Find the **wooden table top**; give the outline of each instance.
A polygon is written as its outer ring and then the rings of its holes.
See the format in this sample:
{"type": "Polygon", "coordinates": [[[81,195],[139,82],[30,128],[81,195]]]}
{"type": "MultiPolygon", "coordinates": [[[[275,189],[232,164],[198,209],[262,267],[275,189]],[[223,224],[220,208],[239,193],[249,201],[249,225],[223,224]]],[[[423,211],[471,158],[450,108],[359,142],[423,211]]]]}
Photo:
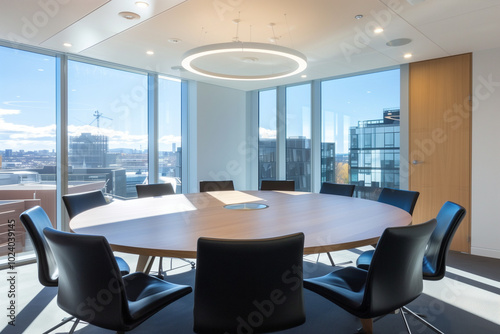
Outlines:
{"type": "Polygon", "coordinates": [[[395,226],[402,226],[411,224],[411,216],[405,211],[393,206],[374,201],[334,195],[299,192],[269,191],[222,191],[214,192],[168,195],[168,196],[119,201],[83,212],[71,219],[70,226],[75,233],[104,235],[114,250],[142,255],[187,258],[196,258],[197,238],[202,237],[209,237],[231,239],[256,239],[273,237],[300,232],[305,233],[305,243],[304,254],[312,254],[353,248],[376,243],[385,228],[395,226]],[[270,207],[258,210],[230,210],[223,207],[228,204],[245,203],[249,202],[266,204],[270,207]]]}

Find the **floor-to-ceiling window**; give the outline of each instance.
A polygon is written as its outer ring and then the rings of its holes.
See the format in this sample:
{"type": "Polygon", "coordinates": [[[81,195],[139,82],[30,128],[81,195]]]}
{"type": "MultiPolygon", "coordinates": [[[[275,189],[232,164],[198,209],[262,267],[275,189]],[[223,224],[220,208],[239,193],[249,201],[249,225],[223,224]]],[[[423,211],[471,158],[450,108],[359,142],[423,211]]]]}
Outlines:
{"type": "MultiPolygon", "coordinates": [[[[311,191],[315,188],[319,189],[320,184],[311,185],[311,181],[315,179],[321,182],[348,183],[356,184],[355,196],[375,199],[381,187],[399,188],[400,132],[399,118],[400,114],[400,69],[393,69],[361,75],[318,81],[320,87],[319,92],[311,88],[311,83],[259,91],[259,181],[263,179],[266,163],[265,159],[270,145],[274,160],[268,170],[277,170],[280,164],[286,164],[286,179],[295,180],[296,190],[311,191]],[[286,128],[275,127],[271,129],[267,124],[275,124],[278,118],[276,110],[280,110],[280,99],[275,96],[283,88],[285,92],[286,128]],[[276,153],[276,147],[280,147],[280,133],[286,130],[286,161],[280,161],[280,155],[276,153]],[[313,143],[312,114],[317,115],[320,142],[313,143]],[[318,162],[313,161],[313,149],[320,151],[318,162]],[[311,103],[313,99],[321,101],[313,110],[311,103]],[[265,139],[271,135],[272,142],[265,139]],[[313,179],[314,172],[318,177],[313,179]]],[[[277,178],[278,173],[274,173],[272,177],[266,178],[277,178]]]]}
{"type": "Polygon", "coordinates": [[[11,221],[15,221],[15,253],[19,255],[28,250],[33,257],[31,244],[19,220],[19,214],[30,207],[41,204],[55,227],[62,226],[57,218],[64,208],[57,206],[56,194],[60,190],[56,178],[60,170],[64,171],[63,181],[67,175],[69,193],[99,189],[116,198],[136,196],[135,184],[149,182],[148,146],[151,138],[158,138],[157,154],[151,163],[158,167],[155,182],[174,182],[176,192],[182,192],[182,135],[188,129],[181,126],[187,99],[182,99],[183,82],[136,69],[126,69],[118,65],[104,65],[91,59],[75,58],[68,60],[65,55],[33,48],[0,44],[0,207],[0,266],[7,265],[9,245],[6,238],[12,225],[11,221]],[[56,164],[60,157],[68,159],[67,173],[56,164]],[[67,131],[57,132],[59,121],[68,121],[67,131]],[[148,76],[158,76],[157,84],[149,82],[148,76]],[[56,148],[67,139],[67,144],[59,153],[56,148]],[[151,91],[158,92],[154,99],[149,99],[151,91]],[[152,109],[156,117],[147,117],[152,109]],[[67,67],[67,78],[61,75],[67,67]],[[154,118],[158,121],[157,126],[152,126],[154,118]]]}
{"type": "Polygon", "coordinates": [[[159,113],[158,117],[159,123],[158,127],[159,167],[159,172],[158,181],[161,183],[171,183],[176,193],[182,193],[182,157],[181,124],[182,93],[181,88],[182,84],[180,80],[167,77],[159,77],[158,84],[158,107],[159,113]]]}
{"type": "Polygon", "coordinates": [[[298,191],[311,191],[311,175],[312,171],[311,166],[311,84],[305,84],[303,85],[291,86],[286,88],[286,179],[295,181],[295,189],[298,191]]]}
{"type": "Polygon", "coordinates": [[[259,91],[259,172],[258,181],[260,186],[262,180],[273,180],[277,179],[277,102],[276,89],[259,91]]]}
{"type": "Polygon", "coordinates": [[[400,149],[399,138],[400,128],[399,124],[400,108],[400,69],[391,70],[324,81],[321,84],[321,138],[322,160],[321,181],[356,184],[356,196],[367,198],[375,198],[379,188],[384,187],[399,188],[399,157],[400,149]]]}
{"type": "Polygon", "coordinates": [[[0,260],[6,259],[9,252],[16,255],[12,258],[19,260],[24,254],[32,252],[32,245],[19,220],[19,214],[31,207],[39,205],[46,211],[54,226],[56,222],[56,184],[55,180],[56,170],[56,59],[52,56],[9,48],[0,46],[0,204],[0,260]]]}
{"type": "Polygon", "coordinates": [[[91,184],[97,188],[104,188],[105,192],[119,197],[136,197],[135,184],[144,183],[148,175],[148,85],[147,75],[76,61],[68,61],[68,155],[69,169],[68,173],[69,185],[79,187],[83,184],[91,184]]]}

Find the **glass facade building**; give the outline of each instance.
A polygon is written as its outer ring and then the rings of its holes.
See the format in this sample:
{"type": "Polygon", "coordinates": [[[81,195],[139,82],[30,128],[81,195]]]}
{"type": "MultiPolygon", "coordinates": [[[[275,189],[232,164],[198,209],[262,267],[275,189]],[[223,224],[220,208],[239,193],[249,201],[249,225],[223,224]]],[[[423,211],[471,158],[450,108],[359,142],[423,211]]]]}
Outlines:
{"type": "Polygon", "coordinates": [[[400,184],[399,177],[400,136],[399,109],[385,109],[383,112],[383,119],[360,121],[358,126],[350,128],[349,162],[350,168],[349,184],[356,184],[356,193],[358,197],[369,198],[376,196],[374,190],[385,187],[394,188],[399,188],[400,184]]]}

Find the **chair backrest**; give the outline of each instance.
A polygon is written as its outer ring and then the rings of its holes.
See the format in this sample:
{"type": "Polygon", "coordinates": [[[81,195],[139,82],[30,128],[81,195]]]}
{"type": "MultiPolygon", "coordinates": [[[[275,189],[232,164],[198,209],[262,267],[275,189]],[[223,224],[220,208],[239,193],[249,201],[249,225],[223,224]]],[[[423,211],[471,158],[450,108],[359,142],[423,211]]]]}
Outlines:
{"type": "Polygon", "coordinates": [[[352,197],[353,194],[355,189],[355,185],[349,184],[340,184],[327,182],[323,182],[319,193],[326,194],[338,195],[343,196],[352,197]]]}
{"type": "Polygon", "coordinates": [[[38,278],[40,283],[45,286],[57,286],[58,284],[59,271],[52,251],[47,242],[42,230],[47,227],[52,228],[51,222],[45,211],[40,206],[36,206],[25,211],[20,216],[20,220],[28,233],[33,243],[37,260],[38,272],[38,278]]]}
{"type": "Polygon", "coordinates": [[[303,232],[291,235],[269,239],[253,240],[228,240],[201,238],[198,240],[194,306],[194,331],[198,333],[236,333],[237,328],[246,333],[256,332],[257,333],[281,330],[302,324],[306,320],[303,305],[302,269],[304,238],[303,232]]]}
{"type": "Polygon", "coordinates": [[[423,267],[423,278],[429,280],[438,280],[442,279],[446,271],[446,258],[451,242],[456,231],[466,214],[465,208],[455,203],[448,201],[441,208],[436,218],[437,222],[437,226],[431,236],[424,256],[423,267]]]}
{"type": "Polygon", "coordinates": [[[107,240],[102,236],[84,235],[59,231],[52,228],[45,228],[44,233],[53,252],[59,268],[59,283],[57,301],[60,308],[79,319],[101,327],[111,329],[123,327],[126,322],[124,318],[129,312],[123,281],[119,269],[107,240]]]}
{"type": "Polygon", "coordinates": [[[419,296],[423,291],[422,262],[426,245],[436,225],[437,220],[433,219],[425,223],[401,227],[387,228],[380,238],[374,253],[367,275],[363,303],[371,317],[383,315],[393,311],[407,304],[419,296]]]}
{"type": "Polygon", "coordinates": [[[163,183],[159,184],[136,184],[136,189],[138,198],[142,198],[167,195],[174,194],[175,194],[175,192],[171,183],[163,183]]]}
{"type": "Polygon", "coordinates": [[[292,180],[262,180],[261,182],[261,186],[260,190],[274,190],[291,191],[295,191],[295,182],[292,180]]]}
{"type": "Polygon", "coordinates": [[[82,193],[70,194],[65,195],[62,197],[69,215],[70,219],[82,212],[100,206],[107,204],[104,195],[101,190],[96,190],[94,191],[86,192],[82,193]]]}
{"type": "Polygon", "coordinates": [[[377,201],[383,203],[392,205],[402,209],[406,211],[411,215],[413,214],[413,211],[419,196],[419,192],[406,190],[386,188],[383,188],[377,201]]]}
{"type": "Polygon", "coordinates": [[[221,191],[227,191],[234,190],[234,185],[232,180],[227,180],[223,181],[200,181],[200,192],[221,191]]]}

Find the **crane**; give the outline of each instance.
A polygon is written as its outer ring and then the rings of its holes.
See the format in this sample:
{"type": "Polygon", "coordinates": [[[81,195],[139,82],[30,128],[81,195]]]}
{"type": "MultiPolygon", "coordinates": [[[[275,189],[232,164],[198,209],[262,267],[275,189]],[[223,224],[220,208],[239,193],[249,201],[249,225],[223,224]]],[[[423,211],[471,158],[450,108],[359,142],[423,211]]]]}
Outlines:
{"type": "Polygon", "coordinates": [[[102,112],[101,114],[97,109],[93,114],[93,115],[95,118],[89,125],[93,124],[95,121],[98,129],[100,128],[100,126],[99,121],[101,117],[107,119],[111,120],[113,119],[105,116],[104,117],[102,112]]]}

